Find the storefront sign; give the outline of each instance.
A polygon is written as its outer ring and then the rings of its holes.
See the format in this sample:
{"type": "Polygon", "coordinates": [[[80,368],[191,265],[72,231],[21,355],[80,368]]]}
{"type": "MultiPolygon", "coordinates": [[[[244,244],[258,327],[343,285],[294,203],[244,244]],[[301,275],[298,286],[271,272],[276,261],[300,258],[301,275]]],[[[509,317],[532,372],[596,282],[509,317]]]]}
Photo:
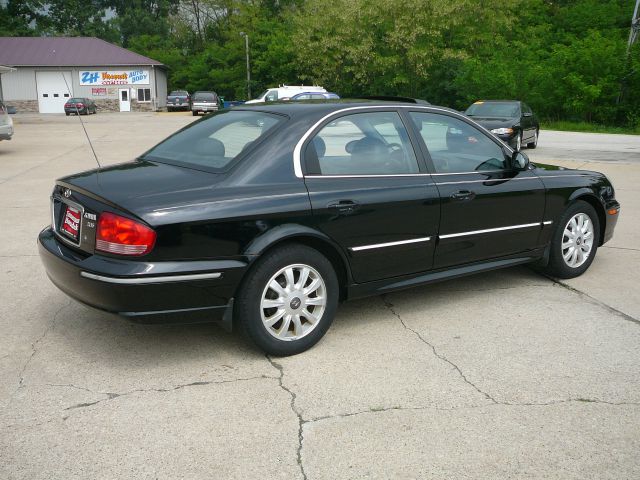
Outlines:
{"type": "Polygon", "coordinates": [[[79,73],[80,85],[86,86],[101,85],[135,85],[139,84],[146,85],[150,84],[149,77],[149,70],[143,70],[113,71],[80,71],[79,73]]]}
{"type": "Polygon", "coordinates": [[[93,96],[106,96],[107,94],[107,88],[103,87],[100,87],[96,88],[92,88],[91,91],[93,96]]]}

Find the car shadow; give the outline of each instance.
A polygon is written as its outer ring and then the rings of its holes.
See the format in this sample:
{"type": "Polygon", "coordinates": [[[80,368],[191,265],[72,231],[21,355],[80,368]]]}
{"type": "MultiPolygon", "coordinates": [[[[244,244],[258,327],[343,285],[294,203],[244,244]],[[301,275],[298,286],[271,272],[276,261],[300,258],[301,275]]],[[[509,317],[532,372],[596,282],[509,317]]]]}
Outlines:
{"type": "MultiPolygon", "coordinates": [[[[75,358],[74,362],[106,362],[111,368],[128,367],[134,364],[142,366],[148,364],[155,367],[198,364],[203,362],[213,367],[249,361],[264,360],[265,355],[240,333],[237,324],[232,332],[227,332],[217,323],[191,324],[144,324],[134,323],[115,315],[98,311],[72,301],[57,316],[55,323],[56,339],[65,343],[56,347],[64,349],[64,357],[75,358]]],[[[463,302],[480,291],[487,291],[487,301],[491,301],[491,296],[506,289],[551,285],[551,281],[525,267],[516,267],[409,289],[374,297],[382,310],[392,305],[409,305],[413,308],[424,309],[427,314],[431,305],[444,302],[463,302]]],[[[335,322],[338,327],[362,328],[362,335],[367,335],[367,326],[379,320],[379,316],[360,314],[371,309],[372,297],[346,302],[339,306],[335,322]]]]}

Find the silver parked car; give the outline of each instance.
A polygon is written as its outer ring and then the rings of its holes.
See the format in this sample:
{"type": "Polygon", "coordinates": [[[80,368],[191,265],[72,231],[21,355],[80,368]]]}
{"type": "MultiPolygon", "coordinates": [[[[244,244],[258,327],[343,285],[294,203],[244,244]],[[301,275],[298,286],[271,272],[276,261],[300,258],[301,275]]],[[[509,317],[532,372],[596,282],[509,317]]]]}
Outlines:
{"type": "Polygon", "coordinates": [[[0,100],[0,140],[10,140],[12,137],[14,132],[12,119],[8,115],[7,107],[0,100]]]}
{"type": "Polygon", "coordinates": [[[196,116],[201,112],[205,113],[210,112],[217,111],[219,108],[219,100],[218,96],[215,92],[209,91],[198,91],[193,94],[191,101],[191,107],[192,115],[196,116]]]}

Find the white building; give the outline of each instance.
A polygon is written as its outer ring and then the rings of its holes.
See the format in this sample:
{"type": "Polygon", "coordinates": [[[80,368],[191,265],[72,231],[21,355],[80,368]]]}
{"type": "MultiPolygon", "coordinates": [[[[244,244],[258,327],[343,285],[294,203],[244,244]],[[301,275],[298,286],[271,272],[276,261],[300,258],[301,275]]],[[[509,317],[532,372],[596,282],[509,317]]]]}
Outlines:
{"type": "Polygon", "coordinates": [[[70,97],[87,97],[95,101],[99,111],[151,111],[166,107],[167,85],[166,67],[157,61],[93,37],[0,37],[0,64],[13,69],[0,75],[0,96],[6,103],[16,107],[18,112],[63,113],[63,105],[70,97]]]}

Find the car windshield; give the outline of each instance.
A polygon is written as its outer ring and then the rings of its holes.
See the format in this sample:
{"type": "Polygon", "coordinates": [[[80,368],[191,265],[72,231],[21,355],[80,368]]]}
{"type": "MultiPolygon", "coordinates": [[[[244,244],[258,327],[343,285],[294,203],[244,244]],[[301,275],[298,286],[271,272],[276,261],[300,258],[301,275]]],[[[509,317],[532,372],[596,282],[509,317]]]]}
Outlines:
{"type": "Polygon", "coordinates": [[[519,106],[517,103],[499,102],[476,102],[467,109],[465,113],[469,116],[486,117],[515,117],[519,115],[519,106]]]}
{"type": "Polygon", "coordinates": [[[216,100],[216,95],[213,93],[204,92],[206,93],[196,93],[194,96],[194,101],[215,102],[216,100]]]}
{"type": "Polygon", "coordinates": [[[205,118],[181,130],[156,146],[143,155],[142,159],[201,169],[214,172],[222,172],[251,144],[260,139],[277,124],[283,120],[281,116],[263,112],[245,111],[224,111],[205,118]]]}

